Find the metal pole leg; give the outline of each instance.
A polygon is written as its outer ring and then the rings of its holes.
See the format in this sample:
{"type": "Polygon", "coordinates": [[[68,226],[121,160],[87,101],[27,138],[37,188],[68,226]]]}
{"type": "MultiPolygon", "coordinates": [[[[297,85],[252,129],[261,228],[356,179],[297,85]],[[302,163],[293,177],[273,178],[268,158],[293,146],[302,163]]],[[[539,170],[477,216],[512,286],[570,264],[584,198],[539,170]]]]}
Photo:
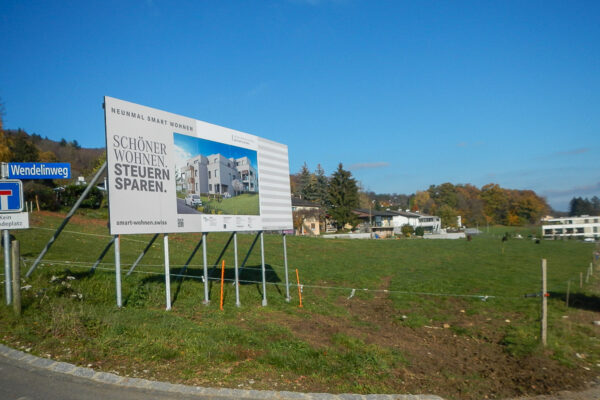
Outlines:
{"type": "Polygon", "coordinates": [[[285,275],[286,295],[286,302],[290,302],[291,299],[289,289],[288,267],[287,252],[286,239],[286,235],[287,234],[283,233],[283,242],[284,262],[285,275]]]}
{"type": "Polygon", "coordinates": [[[263,295],[262,306],[267,306],[266,284],[266,272],[265,267],[264,246],[264,232],[261,231],[260,235],[261,249],[261,257],[262,273],[262,277],[263,295]]]}
{"type": "Polygon", "coordinates": [[[11,265],[10,248],[11,247],[9,230],[3,230],[4,254],[5,268],[5,272],[4,276],[5,280],[6,304],[10,305],[12,302],[11,269],[11,265]]]}
{"type": "Polygon", "coordinates": [[[122,306],[121,282],[121,276],[120,253],[120,238],[116,235],[115,246],[115,256],[116,278],[116,287],[117,305],[120,309],[122,306]]]}
{"type": "Polygon", "coordinates": [[[234,285],[235,283],[236,302],[236,306],[240,308],[241,305],[239,297],[239,279],[238,258],[237,237],[237,232],[235,232],[234,235],[234,252],[235,274],[235,280],[234,285]]]}
{"type": "Polygon", "coordinates": [[[165,267],[165,275],[166,297],[166,310],[171,310],[171,304],[170,281],[170,272],[169,253],[168,238],[168,234],[164,234],[164,245],[165,267]]]}
{"type": "Polygon", "coordinates": [[[208,284],[209,286],[208,279],[208,271],[207,258],[206,237],[206,233],[203,233],[203,238],[202,242],[203,248],[203,252],[204,274],[204,304],[207,304],[206,305],[210,303],[209,297],[208,284]]]}
{"type": "Polygon", "coordinates": [[[159,234],[155,234],[145,248],[132,265],[126,275],[128,276],[130,275],[141,260],[149,250],[159,234]]]}

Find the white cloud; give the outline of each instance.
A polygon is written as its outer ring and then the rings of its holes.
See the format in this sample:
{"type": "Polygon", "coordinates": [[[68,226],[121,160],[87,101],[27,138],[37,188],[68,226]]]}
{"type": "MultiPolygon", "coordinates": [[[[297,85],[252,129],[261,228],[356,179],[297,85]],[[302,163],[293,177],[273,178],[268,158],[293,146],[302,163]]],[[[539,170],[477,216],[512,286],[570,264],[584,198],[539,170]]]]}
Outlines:
{"type": "Polygon", "coordinates": [[[174,154],[175,168],[176,170],[180,170],[184,165],[185,167],[187,160],[191,159],[192,158],[192,154],[181,147],[177,145],[174,145],[174,154]]]}
{"type": "Polygon", "coordinates": [[[348,167],[349,170],[355,170],[366,169],[381,168],[388,167],[390,163],[386,162],[374,162],[372,163],[357,163],[353,164],[348,167]]]}

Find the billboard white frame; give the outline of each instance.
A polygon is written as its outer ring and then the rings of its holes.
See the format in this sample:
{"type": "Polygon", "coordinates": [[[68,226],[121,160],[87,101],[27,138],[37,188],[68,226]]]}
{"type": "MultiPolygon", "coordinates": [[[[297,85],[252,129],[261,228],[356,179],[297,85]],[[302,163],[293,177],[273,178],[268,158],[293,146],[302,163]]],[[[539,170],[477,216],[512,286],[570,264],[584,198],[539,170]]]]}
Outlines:
{"type": "Polygon", "coordinates": [[[104,98],[109,199],[110,231],[113,235],[123,234],[286,230],[293,229],[287,146],[253,135],[110,97],[104,98]],[[193,185],[204,200],[203,207],[197,210],[187,205],[182,197],[193,185]],[[202,182],[204,188],[212,188],[204,193],[199,186],[199,174],[214,183],[202,182]],[[217,174],[221,180],[215,180],[217,174]]]}

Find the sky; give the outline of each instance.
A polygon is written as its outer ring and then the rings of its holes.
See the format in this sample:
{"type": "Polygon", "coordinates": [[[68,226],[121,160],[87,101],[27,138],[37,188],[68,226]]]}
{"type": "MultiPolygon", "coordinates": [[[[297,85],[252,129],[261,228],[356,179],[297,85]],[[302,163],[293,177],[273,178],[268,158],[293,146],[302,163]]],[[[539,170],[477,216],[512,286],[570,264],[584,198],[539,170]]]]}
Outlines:
{"type": "Polygon", "coordinates": [[[250,165],[256,169],[257,165],[257,155],[256,151],[223,143],[198,138],[191,136],[176,133],[174,136],[174,146],[175,152],[174,156],[175,162],[175,167],[178,171],[187,164],[188,160],[200,154],[207,156],[219,154],[227,158],[233,158],[238,159],[243,157],[247,157],[250,165]]]}
{"type": "Polygon", "coordinates": [[[261,0],[170,1],[156,0],[51,1],[1,0],[0,5],[0,98],[4,106],[4,128],[21,129],[57,140],[76,140],[84,147],[105,147],[104,115],[101,106],[106,95],[260,136],[288,145],[291,173],[298,172],[305,162],[312,171],[320,164],[329,176],[341,162],[367,191],[410,194],[444,182],[481,186],[493,182],[510,189],[533,189],[558,210],[566,210],[572,196],[600,196],[600,1],[507,1],[261,0]]]}

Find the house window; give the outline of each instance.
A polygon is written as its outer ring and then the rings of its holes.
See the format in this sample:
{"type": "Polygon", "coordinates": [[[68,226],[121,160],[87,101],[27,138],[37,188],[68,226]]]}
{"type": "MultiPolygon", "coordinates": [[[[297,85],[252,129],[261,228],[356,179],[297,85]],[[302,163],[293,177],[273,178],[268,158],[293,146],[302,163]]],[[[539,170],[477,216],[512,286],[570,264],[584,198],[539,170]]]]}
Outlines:
{"type": "Polygon", "coordinates": [[[211,193],[213,189],[212,188],[212,184],[209,184],[208,187],[209,187],[209,191],[211,191],[211,193]]]}
{"type": "Polygon", "coordinates": [[[208,178],[211,179],[211,171],[208,171],[208,178]]]}

